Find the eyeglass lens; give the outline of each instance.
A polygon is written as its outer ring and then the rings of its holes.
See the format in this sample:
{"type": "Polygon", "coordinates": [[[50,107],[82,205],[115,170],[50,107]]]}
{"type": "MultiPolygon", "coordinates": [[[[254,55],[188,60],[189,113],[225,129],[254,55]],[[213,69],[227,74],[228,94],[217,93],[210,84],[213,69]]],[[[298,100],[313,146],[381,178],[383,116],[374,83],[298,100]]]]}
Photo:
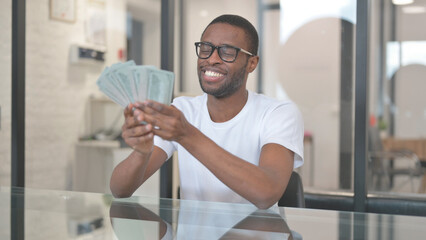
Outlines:
{"type": "Polygon", "coordinates": [[[234,61],[236,59],[238,51],[236,48],[229,46],[223,46],[215,47],[211,45],[203,43],[198,43],[197,46],[197,53],[198,57],[202,59],[206,59],[210,57],[215,49],[217,48],[218,50],[219,56],[223,61],[230,62],[234,61]]]}

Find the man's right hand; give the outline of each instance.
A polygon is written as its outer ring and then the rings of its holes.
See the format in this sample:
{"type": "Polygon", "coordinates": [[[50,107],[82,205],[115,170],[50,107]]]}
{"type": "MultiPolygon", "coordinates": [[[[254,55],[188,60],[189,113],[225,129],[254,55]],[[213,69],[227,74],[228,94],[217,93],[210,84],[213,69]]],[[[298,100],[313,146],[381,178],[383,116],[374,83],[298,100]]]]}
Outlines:
{"type": "Polygon", "coordinates": [[[161,149],[154,146],[153,140],[154,136],[152,124],[143,124],[140,122],[147,122],[145,118],[145,113],[140,109],[141,103],[134,103],[129,105],[125,108],[124,113],[125,121],[122,128],[122,137],[127,144],[135,150],[125,159],[118,164],[114,169],[111,176],[110,187],[112,194],[116,197],[129,197],[151,176],[162,166],[167,159],[167,154],[161,149]]]}
{"type": "Polygon", "coordinates": [[[141,124],[144,120],[144,113],[137,108],[140,106],[140,103],[133,103],[135,104],[130,104],[125,108],[124,113],[125,121],[122,127],[122,137],[126,143],[136,151],[143,154],[150,154],[153,150],[153,137],[154,135],[152,131],[153,128],[151,124],[141,124]]]}

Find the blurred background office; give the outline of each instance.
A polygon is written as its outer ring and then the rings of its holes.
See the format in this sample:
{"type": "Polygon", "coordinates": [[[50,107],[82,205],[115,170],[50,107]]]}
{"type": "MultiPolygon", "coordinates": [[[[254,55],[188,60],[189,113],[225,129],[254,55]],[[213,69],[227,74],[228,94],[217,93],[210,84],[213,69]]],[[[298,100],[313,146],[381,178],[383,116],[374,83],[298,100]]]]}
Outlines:
{"type": "MultiPolygon", "coordinates": [[[[205,26],[218,15],[228,13],[242,15],[252,22],[260,33],[260,67],[249,76],[248,89],[279,99],[291,98],[299,107],[305,120],[305,164],[298,171],[302,177],[306,193],[318,194],[352,194],[354,187],[355,122],[357,118],[355,101],[356,47],[357,0],[300,1],[280,0],[179,0],[173,1],[173,13],[168,28],[175,28],[166,34],[161,32],[166,16],[162,16],[162,0],[33,0],[26,1],[25,50],[25,187],[36,188],[98,192],[109,192],[109,178],[113,167],[132,151],[120,142],[120,130],[123,119],[121,108],[106,98],[97,88],[96,80],[105,67],[117,62],[132,59],[138,64],[161,66],[162,41],[174,44],[169,53],[176,78],[174,96],[201,94],[197,76],[194,42],[198,41],[205,26]]],[[[426,88],[426,30],[422,25],[426,20],[426,0],[414,0],[401,4],[394,0],[370,0],[368,28],[367,84],[362,90],[366,96],[369,114],[364,120],[368,124],[366,168],[366,184],[369,193],[412,198],[426,198],[424,163],[426,159],[426,98],[424,92],[426,88]]],[[[1,0],[0,5],[0,80],[0,186],[11,186],[12,132],[12,34],[12,0],[1,0]]],[[[146,186],[136,192],[141,195],[160,196],[161,174],[157,172],[146,186]]],[[[178,178],[176,160],[172,168],[172,196],[177,197],[178,178]]]]}

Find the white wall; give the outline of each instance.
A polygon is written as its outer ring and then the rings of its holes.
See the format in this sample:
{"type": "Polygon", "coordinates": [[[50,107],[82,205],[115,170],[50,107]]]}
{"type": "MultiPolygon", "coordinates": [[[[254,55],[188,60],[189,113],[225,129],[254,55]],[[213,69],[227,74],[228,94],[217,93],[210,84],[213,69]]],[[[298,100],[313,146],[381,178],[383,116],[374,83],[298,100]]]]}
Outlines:
{"type": "Polygon", "coordinates": [[[324,18],[314,20],[303,25],[292,34],[284,44],[280,42],[279,24],[280,18],[280,11],[274,11],[267,14],[265,18],[264,60],[264,73],[265,93],[278,99],[290,98],[297,104],[304,118],[305,130],[312,133],[314,142],[313,155],[305,151],[306,166],[313,167],[313,176],[308,176],[310,171],[302,166],[301,171],[305,186],[310,186],[306,180],[312,178],[313,186],[323,189],[337,189],[339,181],[339,127],[340,75],[340,19],[334,18],[324,18]]]}
{"type": "MultiPolygon", "coordinates": [[[[10,186],[11,182],[11,178],[10,174],[11,170],[11,42],[11,10],[12,0],[2,0],[0,3],[0,28],[2,32],[0,35],[0,108],[0,117],[0,188],[3,186],[10,186]]],[[[1,198],[0,203],[0,208],[2,209],[2,213],[0,217],[0,235],[7,239],[9,239],[11,227],[10,214],[10,199],[1,198]]]]}
{"type": "MultiPolygon", "coordinates": [[[[104,66],[71,65],[68,59],[70,45],[75,43],[87,44],[84,32],[85,23],[84,18],[87,1],[81,0],[76,1],[76,23],[68,23],[49,19],[49,0],[27,1],[27,27],[26,82],[26,185],[30,187],[54,189],[65,189],[70,187],[71,167],[74,158],[75,144],[80,136],[84,132],[85,108],[90,95],[100,95],[97,89],[96,80],[104,66]]],[[[106,66],[118,61],[118,49],[125,49],[125,1],[106,0],[107,47],[106,66]]]]}
{"type": "Polygon", "coordinates": [[[426,84],[426,66],[419,64],[412,64],[401,68],[396,74],[396,87],[397,87],[395,99],[398,107],[395,118],[395,135],[400,138],[426,138],[426,98],[425,94],[426,84]]]}
{"type": "Polygon", "coordinates": [[[397,14],[396,35],[397,40],[403,43],[412,42],[417,42],[423,44],[409,50],[407,47],[402,49],[402,59],[412,59],[405,62],[411,62],[409,65],[403,62],[401,67],[395,75],[396,88],[395,99],[397,107],[395,117],[395,136],[402,138],[426,138],[426,97],[424,93],[426,88],[425,74],[426,72],[426,31],[422,24],[426,22],[426,12],[415,14],[410,14],[404,11],[404,8],[416,6],[426,8],[426,0],[416,0],[413,4],[405,6],[398,6],[396,13],[397,14]]]}
{"type": "Polygon", "coordinates": [[[0,186],[10,186],[11,156],[11,46],[11,6],[12,0],[7,0],[5,1],[0,1],[0,29],[2,29],[2,33],[0,35],[0,109],[0,150],[0,186]]]}

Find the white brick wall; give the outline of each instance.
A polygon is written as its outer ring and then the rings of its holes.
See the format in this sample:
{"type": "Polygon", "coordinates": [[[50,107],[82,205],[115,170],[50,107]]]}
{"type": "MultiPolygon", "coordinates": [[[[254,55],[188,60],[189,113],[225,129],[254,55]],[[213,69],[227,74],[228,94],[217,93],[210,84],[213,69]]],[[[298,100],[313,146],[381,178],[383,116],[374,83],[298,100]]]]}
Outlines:
{"type": "MultiPolygon", "coordinates": [[[[105,66],[78,66],[70,64],[68,58],[70,45],[75,43],[86,44],[84,32],[85,28],[86,0],[76,0],[76,21],[72,23],[51,20],[49,16],[49,0],[34,0],[27,1],[26,32],[26,160],[26,187],[57,189],[70,189],[71,167],[74,156],[74,146],[85,125],[84,116],[87,101],[90,95],[100,95],[96,85],[96,79],[105,66]]],[[[0,37],[0,104],[2,112],[2,128],[0,132],[0,185],[10,185],[10,79],[10,75],[11,1],[0,1],[0,26],[2,30],[0,37]]],[[[107,24],[107,47],[106,66],[118,61],[117,52],[119,48],[125,49],[126,40],[125,27],[125,0],[106,0],[107,24]]]]}

